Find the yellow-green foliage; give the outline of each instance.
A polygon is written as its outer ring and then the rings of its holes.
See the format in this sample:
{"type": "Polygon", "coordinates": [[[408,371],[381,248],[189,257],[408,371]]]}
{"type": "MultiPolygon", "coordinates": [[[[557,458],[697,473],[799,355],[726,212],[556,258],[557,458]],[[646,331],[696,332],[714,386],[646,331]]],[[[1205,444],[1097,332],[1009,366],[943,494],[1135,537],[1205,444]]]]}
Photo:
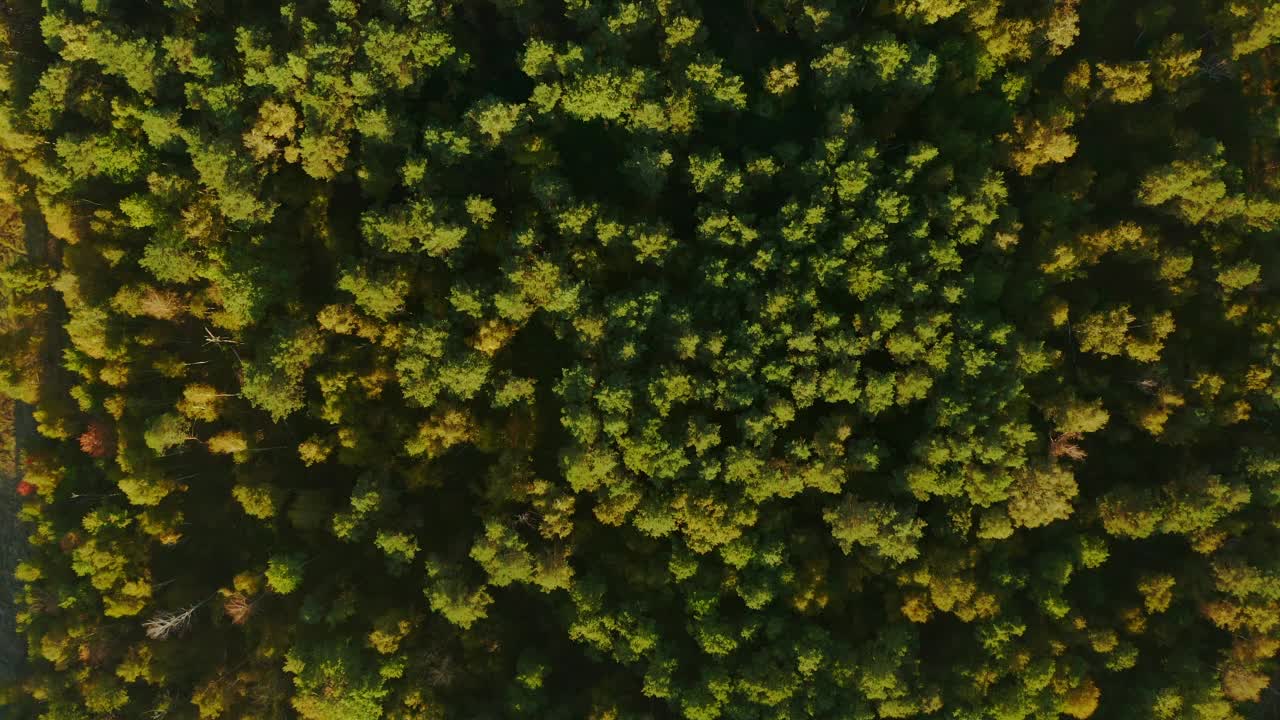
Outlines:
{"type": "Polygon", "coordinates": [[[1280,206],[1274,1],[931,0],[219,0],[9,0],[0,6],[0,397],[2,503],[21,523],[3,569],[16,585],[15,625],[27,647],[26,678],[0,694],[0,717],[369,720],[480,718],[753,720],[850,718],[1240,720],[1272,712],[1280,659],[1280,372],[1280,206]]]}

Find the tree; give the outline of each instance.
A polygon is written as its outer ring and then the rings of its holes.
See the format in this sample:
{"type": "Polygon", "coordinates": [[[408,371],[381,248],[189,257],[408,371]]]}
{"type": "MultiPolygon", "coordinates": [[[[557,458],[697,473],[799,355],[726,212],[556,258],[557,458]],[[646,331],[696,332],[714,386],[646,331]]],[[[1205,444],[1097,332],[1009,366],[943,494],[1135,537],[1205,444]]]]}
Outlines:
{"type": "Polygon", "coordinates": [[[0,471],[21,524],[14,605],[0,607],[26,645],[25,677],[0,687],[4,717],[223,718],[859,718],[1231,720],[1267,712],[1280,648],[1277,547],[1278,253],[1273,0],[1195,3],[959,0],[679,2],[196,2],[10,1],[0,9],[0,391],[15,402],[0,408],[0,471]]]}
{"type": "Polygon", "coordinates": [[[158,455],[163,455],[167,453],[173,448],[181,445],[191,439],[189,423],[182,417],[174,413],[166,413],[152,419],[148,424],[144,437],[147,447],[158,455]]]}
{"type": "Polygon", "coordinates": [[[84,433],[79,436],[79,444],[82,451],[91,457],[100,459],[111,455],[114,451],[114,441],[110,427],[98,421],[91,421],[84,433]]]}
{"type": "Polygon", "coordinates": [[[1276,42],[1280,37],[1280,10],[1273,4],[1262,2],[1246,2],[1233,7],[1232,14],[1246,18],[1244,29],[1237,31],[1232,39],[1232,55],[1236,58],[1261,50],[1276,42]]]}
{"type": "Polygon", "coordinates": [[[1135,103],[1146,99],[1151,96],[1152,86],[1150,78],[1150,69],[1147,62],[1138,62],[1114,64],[1098,63],[1095,68],[1100,82],[1110,100],[1121,103],[1135,103]]]}
{"type": "Polygon", "coordinates": [[[295,591],[302,582],[305,561],[304,557],[298,554],[274,555],[269,560],[265,575],[267,586],[276,593],[283,595],[287,595],[295,591]]]}
{"type": "Polygon", "coordinates": [[[1240,211],[1240,200],[1228,197],[1227,184],[1220,178],[1226,164],[1217,157],[1222,152],[1219,145],[1213,154],[1186,160],[1178,160],[1150,171],[1142,181],[1138,191],[1138,200],[1141,204],[1151,206],[1169,206],[1172,212],[1186,223],[1194,225],[1203,221],[1218,222],[1240,211]]]}
{"type": "Polygon", "coordinates": [[[1016,479],[1010,489],[1008,508],[1009,517],[1018,525],[1029,528],[1039,527],[1054,521],[1068,518],[1072,512],[1071,500],[1077,495],[1078,487],[1070,471],[1062,467],[1052,466],[1044,469],[1030,469],[1016,479]]]}
{"type": "Polygon", "coordinates": [[[362,657],[360,652],[349,643],[321,642],[291,648],[285,656],[284,670],[294,676],[293,681],[296,691],[291,703],[300,716],[309,720],[375,720],[383,715],[381,699],[388,694],[384,688],[385,676],[373,671],[362,657]]]}
{"type": "Polygon", "coordinates": [[[832,533],[847,556],[855,544],[871,547],[877,554],[895,562],[901,562],[915,558],[920,554],[916,546],[927,523],[917,518],[905,518],[903,513],[889,505],[881,503],[862,502],[851,496],[846,496],[842,504],[833,509],[824,510],[824,519],[832,528],[832,533]]]}
{"type": "Polygon", "coordinates": [[[1075,119],[1071,112],[1059,111],[1052,115],[1047,123],[1036,119],[1015,119],[1012,132],[1002,136],[1002,140],[1010,146],[1010,156],[1013,166],[1023,175],[1029,175],[1042,165],[1053,163],[1062,163],[1075,155],[1079,142],[1068,132],[1075,119]]]}

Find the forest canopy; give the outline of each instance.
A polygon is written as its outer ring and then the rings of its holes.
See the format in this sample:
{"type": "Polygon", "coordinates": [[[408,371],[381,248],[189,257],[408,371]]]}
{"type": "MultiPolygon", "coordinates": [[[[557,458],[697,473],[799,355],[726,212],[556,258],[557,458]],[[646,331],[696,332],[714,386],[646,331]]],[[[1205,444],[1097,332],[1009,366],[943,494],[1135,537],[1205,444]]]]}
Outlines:
{"type": "Polygon", "coordinates": [[[0,715],[43,720],[496,720],[937,719],[1263,720],[1280,714],[1280,3],[1261,0],[11,0],[0,8],[0,387],[32,425],[18,436],[21,477],[6,482],[27,538],[14,617],[28,658],[0,695],[0,715]]]}

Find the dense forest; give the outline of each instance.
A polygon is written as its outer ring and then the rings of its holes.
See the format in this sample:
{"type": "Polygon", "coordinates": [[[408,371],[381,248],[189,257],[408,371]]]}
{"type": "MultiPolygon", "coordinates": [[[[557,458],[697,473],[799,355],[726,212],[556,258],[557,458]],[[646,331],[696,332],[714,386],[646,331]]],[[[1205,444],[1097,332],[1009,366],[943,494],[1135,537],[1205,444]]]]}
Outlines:
{"type": "Polygon", "coordinates": [[[5,396],[4,509],[16,508],[21,538],[11,617],[27,657],[0,692],[0,716],[46,720],[490,720],[760,720],[918,718],[957,720],[1263,720],[1280,714],[1280,1],[1251,0],[3,0],[0,4],[0,389],[5,396]]]}

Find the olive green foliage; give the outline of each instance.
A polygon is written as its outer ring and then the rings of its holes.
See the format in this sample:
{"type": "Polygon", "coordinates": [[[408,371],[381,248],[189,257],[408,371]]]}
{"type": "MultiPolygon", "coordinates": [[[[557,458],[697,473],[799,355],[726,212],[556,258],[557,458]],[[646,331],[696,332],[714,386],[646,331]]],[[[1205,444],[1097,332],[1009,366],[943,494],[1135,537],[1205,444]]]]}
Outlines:
{"type": "Polygon", "coordinates": [[[711,720],[931,718],[986,719],[1262,720],[1280,712],[1280,243],[1280,6],[1271,0],[254,0],[8,0],[0,19],[0,392],[33,407],[36,437],[26,444],[20,515],[29,536],[15,620],[29,653],[26,676],[0,694],[0,716],[33,718],[711,720]]]}

